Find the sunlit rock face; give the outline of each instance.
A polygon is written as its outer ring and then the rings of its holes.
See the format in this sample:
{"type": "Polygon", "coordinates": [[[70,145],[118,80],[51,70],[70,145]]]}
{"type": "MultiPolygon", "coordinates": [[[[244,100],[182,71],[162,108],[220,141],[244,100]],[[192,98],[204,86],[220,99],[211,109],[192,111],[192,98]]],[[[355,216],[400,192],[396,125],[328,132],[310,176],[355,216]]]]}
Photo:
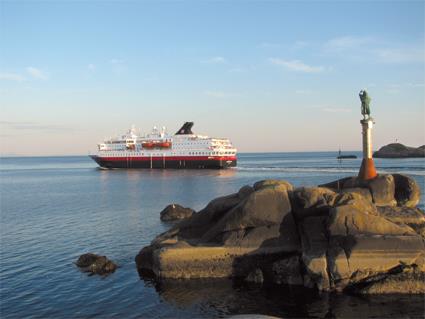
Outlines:
{"type": "Polygon", "coordinates": [[[324,291],[353,291],[364,293],[410,293],[425,292],[424,276],[425,266],[424,232],[425,226],[424,213],[415,207],[419,200],[419,186],[407,176],[395,174],[391,175],[379,175],[374,179],[366,182],[360,181],[356,177],[347,178],[317,187],[305,187],[295,188],[287,181],[271,180],[259,181],[252,186],[244,186],[237,193],[212,200],[204,209],[177,224],[168,231],[158,236],[135,257],[139,271],[149,272],[159,278],[218,278],[227,277],[240,278],[249,282],[304,286],[324,291]]]}

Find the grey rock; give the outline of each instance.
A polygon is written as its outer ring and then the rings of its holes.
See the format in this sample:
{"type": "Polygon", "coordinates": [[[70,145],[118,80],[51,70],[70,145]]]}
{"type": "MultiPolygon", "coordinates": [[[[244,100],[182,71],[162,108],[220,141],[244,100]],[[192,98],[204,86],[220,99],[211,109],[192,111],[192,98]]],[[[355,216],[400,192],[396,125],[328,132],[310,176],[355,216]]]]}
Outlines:
{"type": "Polygon", "coordinates": [[[260,190],[260,189],[269,187],[276,188],[280,188],[285,189],[288,191],[292,191],[293,189],[293,185],[288,182],[284,180],[280,180],[268,179],[267,180],[263,180],[256,182],[253,186],[254,190],[260,190]]]}
{"type": "Polygon", "coordinates": [[[425,217],[419,209],[408,207],[416,202],[416,184],[411,182],[408,176],[380,175],[371,181],[360,181],[355,177],[346,178],[337,183],[330,183],[323,187],[304,187],[293,189],[287,182],[271,180],[257,182],[254,187],[244,186],[237,193],[215,199],[199,212],[173,226],[170,230],[156,237],[149,246],[142,249],[136,259],[138,270],[148,269],[161,278],[207,278],[238,277],[249,281],[293,285],[302,285],[324,291],[343,291],[361,287],[367,293],[374,293],[387,289],[394,292],[397,286],[394,282],[401,282],[399,293],[421,291],[419,281],[425,271],[425,252],[424,241],[425,217]],[[416,271],[406,271],[401,274],[395,274],[393,269],[414,269],[416,271]]]}
{"type": "Polygon", "coordinates": [[[272,279],[273,283],[277,284],[294,285],[303,285],[303,277],[301,273],[301,268],[300,257],[297,255],[286,258],[277,261],[272,264],[272,279]]]}
{"type": "Polygon", "coordinates": [[[363,197],[366,200],[371,203],[373,202],[372,195],[368,188],[364,188],[358,187],[348,188],[348,187],[340,191],[343,193],[356,193],[363,197]]]}
{"type": "Polygon", "coordinates": [[[372,195],[373,201],[376,206],[396,206],[397,203],[394,197],[395,193],[395,184],[394,179],[392,175],[388,175],[379,175],[375,178],[366,182],[366,184],[370,191],[372,195]]]}
{"type": "Polygon", "coordinates": [[[328,188],[322,187],[302,187],[296,189],[292,192],[291,197],[292,211],[296,219],[301,219],[312,216],[327,216],[329,212],[329,208],[332,206],[337,195],[337,193],[328,188]]]}
{"type": "Polygon", "coordinates": [[[241,187],[238,192],[238,196],[240,199],[244,199],[245,198],[253,192],[254,192],[254,188],[249,185],[244,185],[246,186],[241,187]]]}
{"type": "Polygon", "coordinates": [[[410,227],[402,224],[398,225],[382,217],[370,214],[359,209],[353,205],[344,205],[332,208],[328,221],[327,229],[330,236],[354,236],[359,234],[372,235],[403,235],[407,236],[412,235],[417,235],[415,231],[410,227]]]}
{"type": "Polygon", "coordinates": [[[194,210],[190,208],[186,208],[181,206],[182,205],[175,204],[171,204],[166,207],[160,213],[160,219],[163,221],[172,221],[184,219],[190,217],[191,217],[194,212],[194,210]]]}
{"type": "Polygon", "coordinates": [[[317,217],[308,217],[302,220],[302,221],[299,225],[302,247],[302,259],[301,259],[306,271],[303,281],[305,286],[309,288],[316,288],[320,290],[330,290],[330,279],[328,273],[328,268],[326,254],[329,246],[326,227],[327,216],[321,216],[317,217]]]}
{"type": "Polygon", "coordinates": [[[295,225],[291,213],[291,204],[286,190],[271,188],[263,188],[248,195],[246,199],[230,210],[205,233],[202,237],[202,241],[207,242],[220,242],[223,233],[231,231],[235,231],[265,226],[287,224],[289,229],[294,229],[295,225]]]}
{"type": "Polygon", "coordinates": [[[87,253],[80,256],[76,262],[76,265],[81,268],[85,272],[89,272],[92,274],[106,275],[112,273],[116,270],[117,266],[116,264],[109,260],[106,256],[102,256],[91,253],[87,253]]]}
{"type": "Polygon", "coordinates": [[[378,207],[377,210],[380,216],[396,224],[401,225],[407,225],[411,227],[416,233],[420,235],[425,239],[425,212],[418,208],[394,207],[385,206],[387,207],[378,207]]]}
{"type": "Polygon", "coordinates": [[[420,188],[415,180],[405,175],[399,174],[393,174],[394,181],[395,185],[395,197],[398,206],[415,207],[419,203],[420,197],[420,188]]]}

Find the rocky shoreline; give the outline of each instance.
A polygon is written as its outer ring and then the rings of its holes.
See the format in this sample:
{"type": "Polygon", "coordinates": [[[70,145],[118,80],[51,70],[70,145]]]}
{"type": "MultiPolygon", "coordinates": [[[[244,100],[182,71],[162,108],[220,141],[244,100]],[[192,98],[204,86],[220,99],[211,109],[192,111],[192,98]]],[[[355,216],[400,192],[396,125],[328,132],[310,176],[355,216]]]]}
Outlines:
{"type": "Polygon", "coordinates": [[[316,289],[320,291],[345,291],[366,294],[399,293],[425,293],[425,213],[417,208],[420,191],[415,181],[403,174],[381,175],[368,182],[359,181],[355,176],[316,187],[306,187],[294,188],[290,183],[280,180],[267,180],[258,182],[251,186],[244,186],[237,193],[214,199],[205,208],[174,225],[171,229],[155,238],[149,246],[143,248],[136,257],[136,263],[139,271],[164,279],[221,278],[229,277],[257,283],[298,286],[316,289]]]}

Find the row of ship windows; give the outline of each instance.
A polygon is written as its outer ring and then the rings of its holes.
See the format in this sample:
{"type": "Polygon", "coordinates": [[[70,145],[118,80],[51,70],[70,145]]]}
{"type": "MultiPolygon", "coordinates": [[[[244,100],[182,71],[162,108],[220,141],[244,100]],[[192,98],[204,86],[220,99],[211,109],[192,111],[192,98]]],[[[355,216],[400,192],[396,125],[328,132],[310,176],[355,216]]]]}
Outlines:
{"type": "MultiPolygon", "coordinates": [[[[186,147],[188,145],[199,145],[200,143],[174,143],[174,147],[186,147]]],[[[121,148],[122,146],[122,144],[118,145],[115,146],[114,144],[114,146],[117,148],[121,148]]],[[[226,143],[221,145],[225,146],[229,146],[231,144],[226,143]]],[[[201,143],[203,144],[209,144],[207,143],[201,143]]],[[[215,143],[213,146],[217,146],[215,143]]],[[[111,146],[107,145],[110,147],[114,147],[111,145],[111,146]]],[[[108,144],[110,143],[106,143],[104,144],[108,144]]],[[[140,144],[136,145],[139,146],[139,145],[140,144]]]]}

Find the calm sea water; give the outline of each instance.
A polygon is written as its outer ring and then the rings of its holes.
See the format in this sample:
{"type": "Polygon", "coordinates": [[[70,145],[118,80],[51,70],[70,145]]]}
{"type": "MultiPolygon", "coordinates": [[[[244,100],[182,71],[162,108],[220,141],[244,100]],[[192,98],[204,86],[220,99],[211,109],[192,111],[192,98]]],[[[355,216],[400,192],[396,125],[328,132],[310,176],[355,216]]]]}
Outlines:
{"type": "MultiPolygon", "coordinates": [[[[0,318],[34,317],[39,318],[112,318],[177,318],[224,317],[229,315],[253,313],[289,317],[349,318],[368,317],[391,318],[424,317],[424,296],[388,296],[358,297],[335,294],[319,295],[301,290],[251,286],[242,286],[229,280],[202,280],[158,282],[140,278],[134,262],[135,255],[158,234],[170,227],[159,220],[159,213],[168,203],[177,203],[199,210],[215,197],[237,191],[242,186],[266,178],[286,179],[297,186],[320,184],[357,173],[361,159],[337,161],[335,153],[270,153],[266,154],[240,154],[237,168],[225,170],[101,170],[87,157],[58,157],[2,158],[0,165],[1,222],[0,227],[0,318]],[[104,254],[119,264],[120,268],[108,277],[88,276],[77,269],[73,263],[79,255],[88,252],[104,254]]],[[[425,159],[376,159],[379,172],[397,172],[407,174],[415,178],[422,188],[422,200],[420,206],[424,208],[425,159]]]]}

